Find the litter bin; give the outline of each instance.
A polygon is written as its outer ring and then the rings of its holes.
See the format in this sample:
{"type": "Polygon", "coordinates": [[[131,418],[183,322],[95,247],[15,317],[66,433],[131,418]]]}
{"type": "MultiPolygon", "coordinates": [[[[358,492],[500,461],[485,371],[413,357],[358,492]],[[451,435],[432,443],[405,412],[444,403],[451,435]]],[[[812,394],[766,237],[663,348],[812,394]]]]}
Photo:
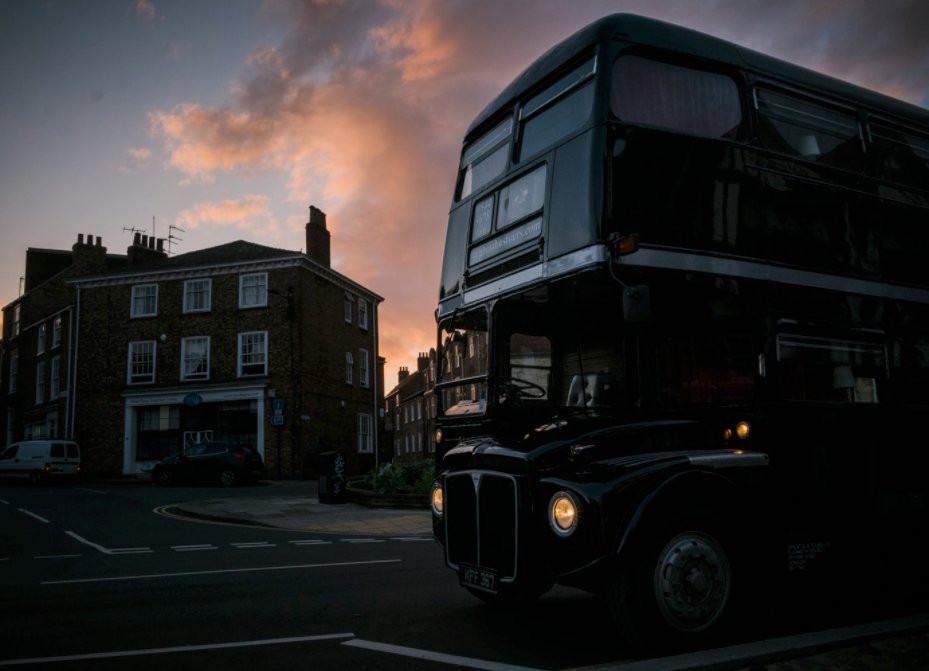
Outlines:
{"type": "Polygon", "coordinates": [[[321,452],[319,458],[319,475],[318,498],[321,503],[344,503],[346,499],[345,456],[339,451],[321,452]]]}

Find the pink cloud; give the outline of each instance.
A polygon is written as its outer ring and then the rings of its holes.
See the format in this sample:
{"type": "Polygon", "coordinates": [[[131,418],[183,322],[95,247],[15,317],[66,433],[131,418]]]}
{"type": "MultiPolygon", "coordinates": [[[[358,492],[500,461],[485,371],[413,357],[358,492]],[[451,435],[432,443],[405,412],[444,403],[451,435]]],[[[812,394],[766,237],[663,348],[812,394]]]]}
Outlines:
{"type": "MultiPolygon", "coordinates": [[[[357,3],[320,0],[297,4],[267,3],[268,13],[292,28],[280,45],[256,50],[244,65],[227,106],[213,107],[192,103],[149,114],[151,133],[163,143],[168,165],[191,181],[209,182],[223,175],[278,171],[286,182],[288,203],[273,206],[303,210],[311,202],[327,211],[334,267],[388,299],[382,307],[381,348],[388,361],[387,373],[414,360],[416,353],[435,345],[433,314],[446,223],[463,131],[486,103],[522,69],[553,44],[594,19],[614,11],[632,11],[692,27],[917,102],[929,88],[929,66],[923,57],[929,16],[918,2],[874,3],[859,0],[773,3],[763,0],[718,0],[712,3],[591,0],[583,4],[544,0],[534,2],[382,0],[359,12],[357,3]]],[[[181,213],[195,225],[224,222],[212,203],[181,213]]],[[[237,221],[255,221],[268,216],[272,205],[264,201],[258,213],[237,221]]]]}
{"type": "Polygon", "coordinates": [[[202,202],[180,212],[174,224],[187,232],[201,226],[220,227],[230,227],[249,232],[258,236],[264,235],[277,230],[278,224],[269,209],[269,198],[263,195],[247,195],[240,199],[217,202],[202,202]]]}

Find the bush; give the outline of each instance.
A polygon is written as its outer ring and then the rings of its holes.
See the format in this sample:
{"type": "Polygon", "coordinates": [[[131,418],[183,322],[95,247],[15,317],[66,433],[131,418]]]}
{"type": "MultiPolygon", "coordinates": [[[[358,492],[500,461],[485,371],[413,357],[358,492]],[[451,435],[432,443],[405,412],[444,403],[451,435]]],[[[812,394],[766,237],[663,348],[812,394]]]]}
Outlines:
{"type": "Polygon", "coordinates": [[[360,484],[362,488],[380,494],[390,494],[407,493],[428,497],[434,478],[434,463],[431,459],[423,462],[395,464],[387,463],[369,472],[362,477],[360,484]]]}

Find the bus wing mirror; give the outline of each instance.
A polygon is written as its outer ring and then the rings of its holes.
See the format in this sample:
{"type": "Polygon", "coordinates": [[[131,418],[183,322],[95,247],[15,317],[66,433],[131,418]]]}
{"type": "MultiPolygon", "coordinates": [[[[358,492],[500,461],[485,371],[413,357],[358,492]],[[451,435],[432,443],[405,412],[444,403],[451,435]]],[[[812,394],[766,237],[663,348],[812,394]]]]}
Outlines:
{"type": "Polygon", "coordinates": [[[636,285],[623,288],[623,311],[624,321],[628,324],[636,324],[645,323],[651,320],[651,309],[649,287],[646,285],[636,285]]]}

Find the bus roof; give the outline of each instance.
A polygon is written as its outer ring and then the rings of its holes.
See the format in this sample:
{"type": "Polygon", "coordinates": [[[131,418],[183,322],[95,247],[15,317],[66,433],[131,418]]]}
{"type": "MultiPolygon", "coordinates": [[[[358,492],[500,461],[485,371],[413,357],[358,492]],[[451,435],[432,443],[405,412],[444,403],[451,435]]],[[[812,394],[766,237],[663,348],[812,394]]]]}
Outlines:
{"type": "Polygon", "coordinates": [[[817,93],[831,95],[838,101],[858,105],[922,126],[929,126],[929,110],[737,45],[697,31],[661,21],[636,15],[622,13],[607,16],[590,24],[547,51],[511,82],[476,118],[468,128],[466,139],[502,110],[510,107],[518,97],[543,80],[553,71],[603,41],[612,40],[661,49],[733,65],[751,73],[787,84],[792,84],[817,93]]]}

